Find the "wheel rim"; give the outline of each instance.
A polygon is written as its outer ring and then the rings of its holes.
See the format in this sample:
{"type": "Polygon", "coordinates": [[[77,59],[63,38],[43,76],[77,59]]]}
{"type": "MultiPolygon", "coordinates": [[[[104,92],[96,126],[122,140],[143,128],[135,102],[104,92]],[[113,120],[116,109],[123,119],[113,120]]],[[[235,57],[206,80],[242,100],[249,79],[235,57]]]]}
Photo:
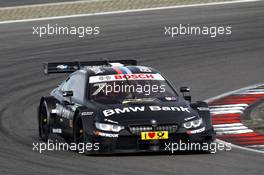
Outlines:
{"type": "Polygon", "coordinates": [[[40,135],[42,139],[47,139],[49,130],[48,120],[46,107],[43,105],[41,109],[40,116],[40,135]]]}
{"type": "Polygon", "coordinates": [[[82,124],[82,121],[79,119],[76,126],[76,143],[84,143],[84,132],[82,124]]]}

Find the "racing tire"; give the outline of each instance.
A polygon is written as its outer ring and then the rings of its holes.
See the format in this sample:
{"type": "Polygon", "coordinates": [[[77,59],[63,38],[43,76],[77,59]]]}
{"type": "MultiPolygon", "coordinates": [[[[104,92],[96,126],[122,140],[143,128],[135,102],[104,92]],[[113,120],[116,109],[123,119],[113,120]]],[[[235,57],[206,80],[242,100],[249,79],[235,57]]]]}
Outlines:
{"type": "Polygon", "coordinates": [[[39,108],[38,120],[39,128],[39,136],[41,140],[46,142],[48,139],[51,132],[50,121],[50,111],[48,110],[48,106],[46,101],[43,101],[43,102],[39,108]]]}
{"type": "MultiPolygon", "coordinates": [[[[87,134],[84,129],[81,117],[78,114],[77,117],[74,121],[73,136],[74,142],[77,146],[77,148],[79,148],[79,145],[82,144],[83,144],[84,149],[85,148],[87,143],[93,144],[89,138],[87,134]]],[[[85,150],[87,149],[82,150],[76,149],[78,150],[75,151],[80,153],[80,151],[86,155],[92,155],[93,153],[93,151],[85,150]]]]}

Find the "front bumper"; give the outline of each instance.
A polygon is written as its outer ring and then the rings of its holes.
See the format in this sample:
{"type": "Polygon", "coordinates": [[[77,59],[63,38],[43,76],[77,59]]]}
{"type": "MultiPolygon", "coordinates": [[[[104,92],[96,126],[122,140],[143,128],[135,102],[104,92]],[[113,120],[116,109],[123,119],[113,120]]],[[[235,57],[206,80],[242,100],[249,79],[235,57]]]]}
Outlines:
{"type": "Polygon", "coordinates": [[[91,136],[92,141],[95,143],[95,142],[100,143],[100,148],[98,152],[99,153],[121,153],[126,152],[124,153],[137,152],[159,152],[166,151],[166,144],[173,143],[211,143],[215,138],[215,133],[212,127],[202,132],[193,134],[185,132],[186,133],[180,133],[178,132],[169,134],[169,139],[163,140],[145,140],[147,141],[141,140],[141,135],[134,135],[129,132],[125,130],[121,131],[118,136],[119,137],[111,137],[113,138],[98,136],[91,136]]]}

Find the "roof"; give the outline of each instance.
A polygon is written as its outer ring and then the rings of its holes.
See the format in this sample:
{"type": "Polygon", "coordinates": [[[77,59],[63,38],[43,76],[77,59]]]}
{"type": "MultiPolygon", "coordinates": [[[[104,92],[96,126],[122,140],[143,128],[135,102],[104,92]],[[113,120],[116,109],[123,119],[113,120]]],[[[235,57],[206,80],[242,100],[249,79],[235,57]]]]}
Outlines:
{"type": "Polygon", "coordinates": [[[85,70],[91,74],[89,75],[104,75],[121,74],[135,74],[146,73],[150,74],[155,73],[159,73],[158,71],[150,67],[142,66],[85,66],[84,69],[85,70]]]}

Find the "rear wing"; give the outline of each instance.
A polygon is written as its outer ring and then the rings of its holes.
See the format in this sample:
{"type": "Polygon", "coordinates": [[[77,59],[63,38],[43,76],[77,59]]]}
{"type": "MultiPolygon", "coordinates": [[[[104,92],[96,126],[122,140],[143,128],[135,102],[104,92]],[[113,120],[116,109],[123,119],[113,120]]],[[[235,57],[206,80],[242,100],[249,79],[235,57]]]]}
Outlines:
{"type": "Polygon", "coordinates": [[[45,63],[43,64],[43,68],[44,74],[48,74],[63,73],[72,73],[81,68],[85,66],[112,66],[111,62],[112,63],[115,63],[124,65],[125,66],[133,65],[137,65],[137,61],[135,60],[104,60],[102,61],[83,61],[65,62],[57,62],[45,63]]]}

